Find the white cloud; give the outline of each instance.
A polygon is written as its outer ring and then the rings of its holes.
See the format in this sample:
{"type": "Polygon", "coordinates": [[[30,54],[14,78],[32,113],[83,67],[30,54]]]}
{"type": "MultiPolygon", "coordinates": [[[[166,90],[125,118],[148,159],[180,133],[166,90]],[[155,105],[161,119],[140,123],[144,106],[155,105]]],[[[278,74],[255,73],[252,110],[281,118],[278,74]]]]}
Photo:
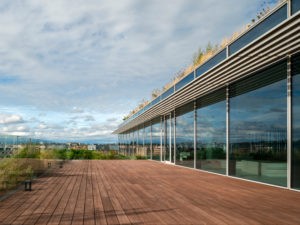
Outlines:
{"type": "Polygon", "coordinates": [[[76,107],[73,107],[71,112],[74,113],[84,113],[84,110],[80,108],[76,107]]]}
{"type": "MultiPolygon", "coordinates": [[[[19,111],[12,111],[11,114],[17,114],[30,105],[35,111],[26,117],[27,122],[32,117],[42,121],[32,121],[31,128],[33,134],[54,137],[58,136],[79,138],[89,136],[97,130],[84,132],[76,130],[76,126],[84,127],[89,126],[93,123],[103,125],[107,129],[99,132],[99,137],[108,138],[107,134],[112,130],[106,126],[112,125],[116,127],[121,121],[122,115],[126,114],[144,98],[150,97],[151,90],[161,87],[170,80],[177,71],[188,65],[194,52],[200,47],[204,47],[208,41],[219,42],[223,37],[231,34],[253,18],[261,4],[261,0],[230,0],[226,1],[212,0],[157,0],[149,1],[127,0],[118,1],[94,0],[53,0],[49,1],[31,0],[18,1],[4,0],[0,2],[0,77],[14,77],[9,83],[0,83],[0,103],[11,108],[18,106],[19,111]],[[58,124],[67,129],[66,131],[54,128],[58,124]],[[72,112],[83,116],[79,118],[72,118],[72,112]],[[116,122],[107,118],[119,118],[116,122]]],[[[6,121],[0,117],[0,123],[6,121]]],[[[15,117],[12,121],[20,119],[15,117]]]]}
{"type": "Polygon", "coordinates": [[[12,114],[0,114],[0,124],[7,124],[18,123],[22,123],[23,121],[22,117],[20,115],[12,114]]]}

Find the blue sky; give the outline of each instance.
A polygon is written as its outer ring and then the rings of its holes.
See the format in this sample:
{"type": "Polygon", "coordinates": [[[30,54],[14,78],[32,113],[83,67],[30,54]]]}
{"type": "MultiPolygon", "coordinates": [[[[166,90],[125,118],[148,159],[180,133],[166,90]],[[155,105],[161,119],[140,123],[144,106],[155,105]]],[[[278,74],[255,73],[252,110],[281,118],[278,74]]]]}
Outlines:
{"type": "Polygon", "coordinates": [[[219,43],[224,38],[239,30],[253,19],[262,7],[263,0],[158,0],[143,1],[139,0],[72,0],[1,0],[0,6],[0,134],[27,135],[37,138],[77,141],[93,140],[97,142],[112,142],[117,139],[112,133],[122,121],[123,116],[138,105],[142,99],[149,99],[153,89],[160,88],[174,77],[177,72],[190,64],[194,53],[200,47],[204,48],[208,42],[219,43]]]}

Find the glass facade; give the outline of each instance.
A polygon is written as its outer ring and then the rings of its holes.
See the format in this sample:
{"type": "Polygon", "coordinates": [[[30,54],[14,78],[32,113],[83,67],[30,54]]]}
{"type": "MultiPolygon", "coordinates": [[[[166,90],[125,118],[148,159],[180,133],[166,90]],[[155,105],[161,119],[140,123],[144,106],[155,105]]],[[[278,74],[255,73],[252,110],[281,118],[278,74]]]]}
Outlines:
{"type": "Polygon", "coordinates": [[[144,146],[144,129],[142,125],[137,131],[137,142],[136,155],[142,156],[146,156],[146,152],[144,146]]]}
{"type": "Polygon", "coordinates": [[[217,173],[226,174],[226,88],[204,97],[197,100],[197,141],[196,164],[196,168],[205,170],[217,173]]]}
{"type": "Polygon", "coordinates": [[[300,53],[291,56],[291,63],[289,64],[290,53],[297,51],[298,42],[296,38],[290,37],[296,30],[296,15],[300,9],[300,0],[292,0],[283,3],[270,14],[230,44],[227,49],[220,52],[188,75],[160,96],[155,99],[144,109],[129,119],[128,123],[146,110],[150,113],[147,116],[157,116],[149,122],[138,124],[138,128],[132,128],[119,135],[119,142],[120,150],[130,155],[137,154],[144,154],[149,159],[173,163],[183,166],[236,177],[280,186],[300,189],[300,53]],[[290,32],[286,37],[291,41],[289,45],[282,47],[283,55],[272,55],[278,46],[281,32],[290,32]],[[210,76],[197,78],[223,60],[228,59],[228,67],[223,71],[221,67],[212,74],[216,79],[210,76]],[[251,55],[242,54],[236,58],[228,57],[248,45],[251,55]],[[170,111],[165,110],[162,100],[166,98],[174,93],[174,102],[168,101],[166,106],[170,111]],[[270,61],[264,61],[265,56],[270,60],[287,55],[286,59],[270,65],[270,61]],[[260,38],[264,36],[264,41],[272,50],[259,47],[260,38]],[[155,103],[162,114],[149,110],[155,103]],[[239,57],[245,68],[233,66],[238,64],[239,57]],[[183,90],[177,91],[193,81],[195,82],[183,90]],[[264,35],[274,29],[270,38],[264,35]],[[292,17],[288,20],[288,12],[291,8],[292,17]],[[290,25],[289,29],[284,28],[285,23],[290,25]],[[256,52],[264,57],[255,56],[256,52]],[[257,60],[256,66],[252,68],[255,62],[257,60]],[[287,138],[291,133],[291,140],[287,138]],[[291,70],[291,79],[288,75],[291,70]],[[289,71],[288,65],[292,65],[289,71]]]}
{"type": "MultiPolygon", "coordinates": [[[[288,178],[287,173],[287,115],[288,111],[287,106],[287,68],[288,62],[284,60],[229,85],[229,96],[228,100],[229,106],[229,143],[228,175],[237,177],[286,187],[288,178]]],[[[141,155],[154,160],[171,162],[182,166],[199,169],[222,174],[226,174],[227,169],[226,146],[226,89],[224,88],[208,94],[177,109],[164,116],[155,119],[125,133],[119,135],[119,141],[120,151],[128,155],[141,155]],[[196,141],[196,150],[194,145],[196,141]]],[[[300,54],[291,57],[292,89],[291,93],[292,105],[292,129],[291,170],[291,188],[300,189],[300,54]]]]}
{"type": "Polygon", "coordinates": [[[162,151],[163,149],[162,156],[163,157],[162,159],[163,161],[174,162],[174,156],[173,137],[173,123],[174,119],[170,114],[164,117],[164,121],[163,140],[163,146],[162,151]]]}
{"type": "Polygon", "coordinates": [[[230,107],[230,152],[229,171],[230,175],[252,180],[283,186],[287,186],[287,97],[286,62],[283,62],[252,77],[243,80],[231,86],[230,107]]]}
{"type": "Polygon", "coordinates": [[[134,131],[133,133],[132,131],[128,133],[128,151],[130,156],[133,155],[134,149],[134,131]]]}
{"type": "Polygon", "coordinates": [[[194,103],[192,103],[180,108],[176,110],[176,126],[175,124],[176,130],[176,164],[184,166],[193,168],[194,166],[194,118],[195,114],[194,109],[194,103]]]}
{"type": "Polygon", "coordinates": [[[291,170],[292,168],[291,184],[293,188],[300,189],[300,53],[292,58],[292,151],[291,170]]]}
{"type": "Polygon", "coordinates": [[[152,159],[160,161],[161,160],[160,155],[161,157],[161,119],[160,117],[152,121],[152,159]]]}
{"type": "Polygon", "coordinates": [[[147,124],[146,123],[144,130],[144,147],[146,151],[147,159],[151,159],[151,123],[147,124]]]}

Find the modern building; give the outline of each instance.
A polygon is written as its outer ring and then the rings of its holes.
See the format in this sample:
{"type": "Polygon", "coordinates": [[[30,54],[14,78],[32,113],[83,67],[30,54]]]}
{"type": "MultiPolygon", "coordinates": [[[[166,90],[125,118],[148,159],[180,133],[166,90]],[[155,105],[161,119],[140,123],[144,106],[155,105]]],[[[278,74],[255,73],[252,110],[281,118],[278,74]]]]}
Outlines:
{"type": "Polygon", "coordinates": [[[126,155],[137,154],[144,155],[150,159],[238,178],[294,189],[300,189],[300,0],[289,0],[280,4],[257,23],[245,32],[205,63],[197,68],[178,83],[166,91],[144,108],[125,121],[114,133],[118,134],[120,151],[126,155]]]}
{"type": "Polygon", "coordinates": [[[96,145],[92,144],[88,144],[90,145],[87,145],[87,149],[90,150],[96,150],[96,145]]]}

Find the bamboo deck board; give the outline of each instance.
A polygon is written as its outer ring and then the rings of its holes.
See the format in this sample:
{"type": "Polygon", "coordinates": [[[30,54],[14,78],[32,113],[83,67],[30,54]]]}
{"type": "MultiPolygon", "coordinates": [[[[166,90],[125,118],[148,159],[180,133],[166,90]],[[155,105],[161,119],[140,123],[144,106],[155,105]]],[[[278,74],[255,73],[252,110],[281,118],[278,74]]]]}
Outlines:
{"type": "Polygon", "coordinates": [[[300,192],[270,186],[226,177],[150,161],[117,160],[83,161],[78,161],[67,162],[63,168],[57,168],[54,172],[34,181],[31,192],[20,190],[8,198],[0,202],[0,225],[23,225],[27,224],[34,225],[52,225],[75,224],[93,225],[126,224],[252,224],[300,224],[300,192]]]}

